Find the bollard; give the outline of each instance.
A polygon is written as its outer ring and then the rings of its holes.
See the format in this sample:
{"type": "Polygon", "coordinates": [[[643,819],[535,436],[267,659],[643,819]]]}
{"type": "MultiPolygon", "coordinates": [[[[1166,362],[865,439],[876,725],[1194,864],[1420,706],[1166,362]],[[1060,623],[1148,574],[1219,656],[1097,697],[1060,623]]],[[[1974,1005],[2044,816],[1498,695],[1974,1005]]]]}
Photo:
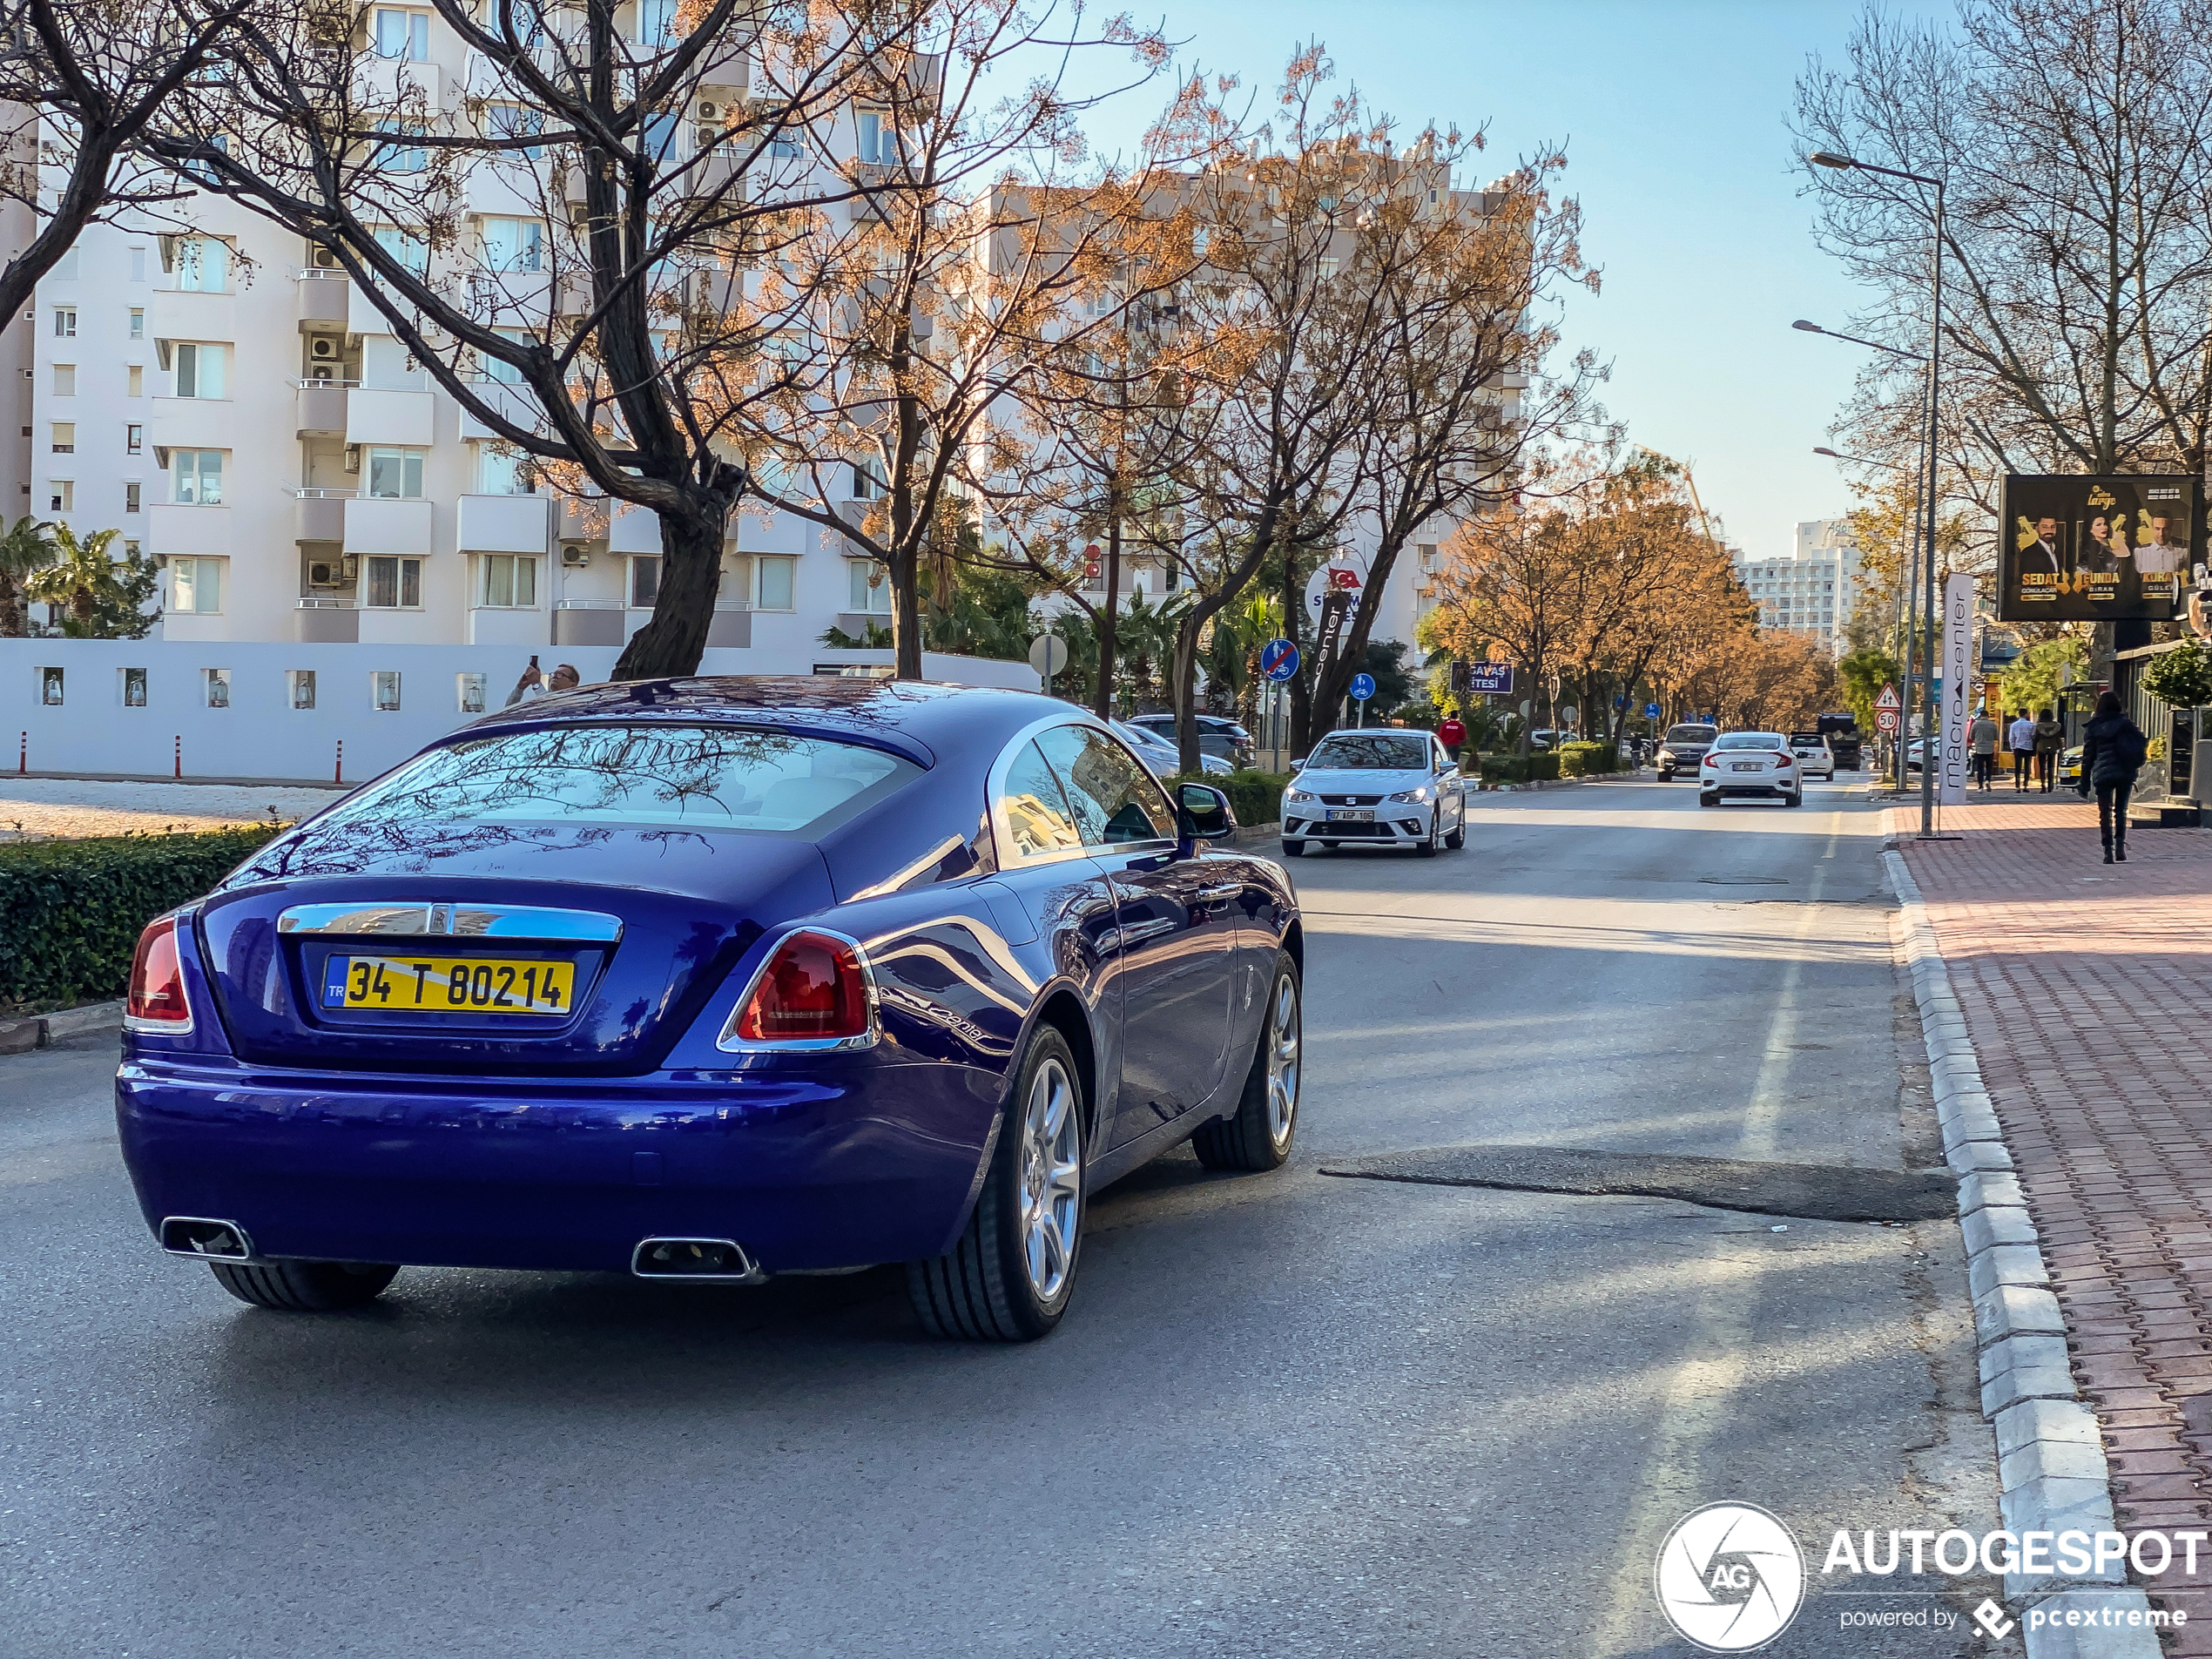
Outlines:
{"type": "Polygon", "coordinates": [[[27,772],[27,745],[28,734],[26,730],[22,732],[19,745],[18,773],[22,776],[27,772]]]}
{"type": "Polygon", "coordinates": [[[342,783],[343,741],[341,738],[336,744],[336,757],[334,775],[334,783],[342,783]]]}
{"type": "Polygon", "coordinates": [[[173,778],[181,780],[181,734],[174,738],[173,778]]]}

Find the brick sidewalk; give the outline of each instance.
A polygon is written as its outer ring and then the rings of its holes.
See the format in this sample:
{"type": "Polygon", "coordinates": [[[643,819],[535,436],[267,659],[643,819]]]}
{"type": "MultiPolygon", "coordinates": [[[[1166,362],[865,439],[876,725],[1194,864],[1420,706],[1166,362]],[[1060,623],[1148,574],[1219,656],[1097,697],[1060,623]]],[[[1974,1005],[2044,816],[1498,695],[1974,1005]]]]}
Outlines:
{"type": "MultiPolygon", "coordinates": [[[[2140,830],[2129,834],[2127,865],[2103,866],[2094,806],[2070,797],[2014,796],[2004,787],[1942,816],[1959,841],[1917,843],[1918,805],[1890,808],[1889,823],[1925,900],[2066,1316],[2075,1375],[2102,1426],[2121,1528],[2212,1528],[2212,831],[2140,830]]],[[[2168,1642],[2169,1654],[2212,1655],[2212,1592],[2165,1593],[2152,1581],[2153,1599],[2187,1609],[2189,1623],[2168,1642]]]]}

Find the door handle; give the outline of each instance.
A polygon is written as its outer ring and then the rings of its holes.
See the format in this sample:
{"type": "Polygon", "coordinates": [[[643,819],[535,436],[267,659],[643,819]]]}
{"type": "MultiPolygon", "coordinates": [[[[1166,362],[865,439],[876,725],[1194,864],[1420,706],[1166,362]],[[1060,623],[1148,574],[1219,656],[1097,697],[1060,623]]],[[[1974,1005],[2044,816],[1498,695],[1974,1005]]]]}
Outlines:
{"type": "Polygon", "coordinates": [[[1211,902],[1234,898],[1244,891],[1243,884],[1239,882],[1199,890],[1196,895],[1197,900],[1204,902],[1211,902]]]}

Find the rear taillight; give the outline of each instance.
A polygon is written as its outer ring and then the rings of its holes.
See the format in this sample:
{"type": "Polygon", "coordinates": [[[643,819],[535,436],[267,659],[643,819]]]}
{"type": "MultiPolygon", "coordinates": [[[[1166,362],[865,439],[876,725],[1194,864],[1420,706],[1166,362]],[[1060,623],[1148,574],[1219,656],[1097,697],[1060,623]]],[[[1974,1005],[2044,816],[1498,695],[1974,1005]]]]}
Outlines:
{"type": "Polygon", "coordinates": [[[1706,766],[1710,766],[1717,768],[1720,763],[1717,755],[1710,753],[1704,757],[1702,764],[1706,766]]]}
{"type": "Polygon", "coordinates": [[[857,941],[836,934],[805,929],[785,939],[756,979],[721,1041],[725,1048],[756,1043],[865,1047],[875,1035],[875,997],[866,962],[857,941]]]}
{"type": "Polygon", "coordinates": [[[145,927],[137,946],[130,980],[125,1023],[131,1029],[173,1035],[188,1034],[193,1026],[181,969],[176,916],[162,916],[145,927]]]}
{"type": "Polygon", "coordinates": [[[1777,763],[1778,766],[1787,767],[1792,764],[1791,759],[1788,754],[1778,755],[1777,763]]]}

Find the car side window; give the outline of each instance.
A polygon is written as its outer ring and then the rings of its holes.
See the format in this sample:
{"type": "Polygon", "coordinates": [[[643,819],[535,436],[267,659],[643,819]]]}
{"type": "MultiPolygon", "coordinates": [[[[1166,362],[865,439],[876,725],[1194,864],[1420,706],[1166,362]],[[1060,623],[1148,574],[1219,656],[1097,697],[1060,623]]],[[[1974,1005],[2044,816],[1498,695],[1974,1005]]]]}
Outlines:
{"type": "Polygon", "coordinates": [[[1064,785],[1084,846],[1092,846],[1175,840],[1177,820],[1164,794],[1150,773],[1116,741],[1091,728],[1063,725],[1044,732],[1037,741],[1064,785]]]}
{"type": "Polygon", "coordinates": [[[1034,742],[1024,744],[1008,768],[998,806],[1017,859],[1033,860],[1081,848],[1083,840],[1069,811],[1062,785],[1034,742]]]}

